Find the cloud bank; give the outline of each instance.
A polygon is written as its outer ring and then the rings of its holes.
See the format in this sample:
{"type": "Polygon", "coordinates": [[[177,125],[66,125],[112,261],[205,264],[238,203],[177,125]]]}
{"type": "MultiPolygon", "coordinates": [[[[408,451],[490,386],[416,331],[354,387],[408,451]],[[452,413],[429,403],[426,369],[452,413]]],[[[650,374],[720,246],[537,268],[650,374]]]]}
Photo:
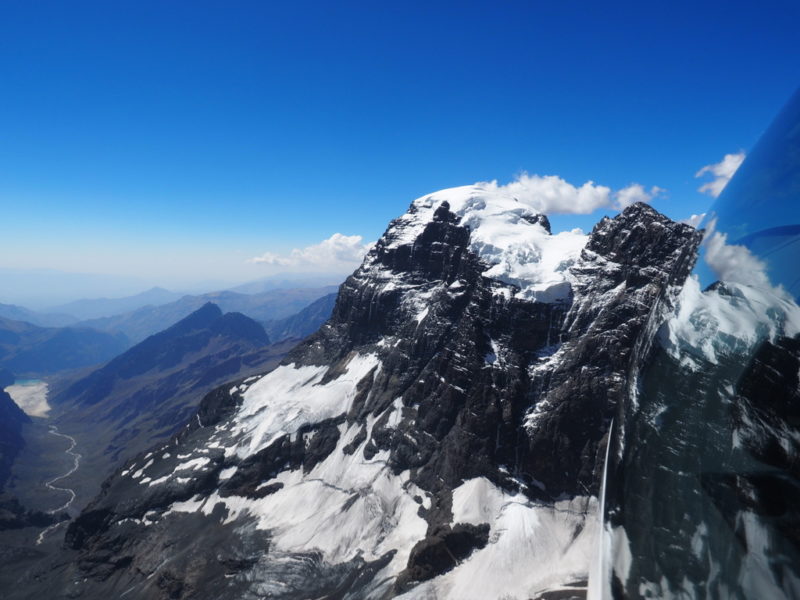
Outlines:
{"type": "Polygon", "coordinates": [[[311,267],[327,269],[335,271],[344,270],[351,270],[360,264],[364,256],[375,243],[363,243],[362,236],[355,235],[349,236],[338,233],[334,233],[331,237],[316,244],[301,248],[294,249],[287,255],[281,255],[268,252],[260,256],[249,259],[247,262],[272,266],[300,268],[305,267],[311,267]]]}
{"type": "Polygon", "coordinates": [[[507,194],[538,211],[545,214],[589,214],[599,209],[606,208],[621,210],[637,202],[649,203],[656,197],[663,194],[664,190],[656,186],[648,189],[637,183],[633,183],[626,187],[615,191],[608,187],[589,181],[580,186],[576,186],[555,175],[540,176],[523,173],[515,180],[505,185],[500,185],[495,181],[482,184],[489,190],[507,194]]]}
{"type": "Polygon", "coordinates": [[[715,198],[718,197],[744,160],[745,156],[745,152],[741,151],[734,154],[726,154],[720,162],[702,167],[694,176],[698,178],[709,174],[714,178],[698,188],[698,191],[709,195],[715,198]]]}

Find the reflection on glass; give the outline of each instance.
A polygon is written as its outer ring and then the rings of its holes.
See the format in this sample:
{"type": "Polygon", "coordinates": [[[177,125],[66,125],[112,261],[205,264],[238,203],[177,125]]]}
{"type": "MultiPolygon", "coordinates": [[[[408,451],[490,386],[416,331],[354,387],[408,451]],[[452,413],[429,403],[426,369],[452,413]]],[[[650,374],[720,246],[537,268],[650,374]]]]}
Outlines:
{"type": "Polygon", "coordinates": [[[800,291],[800,249],[796,246],[800,240],[800,89],[798,91],[757,144],[707,215],[704,225],[727,236],[727,244],[744,246],[764,262],[766,274],[773,286],[781,285],[796,297],[800,291]]]}
{"type": "Polygon", "coordinates": [[[798,92],[758,143],[711,210],[705,222],[707,231],[697,272],[680,291],[658,334],[658,341],[628,404],[619,408],[610,441],[604,488],[604,537],[596,579],[590,587],[595,598],[800,598],[800,308],[795,301],[800,293],[800,98],[798,92]]]}

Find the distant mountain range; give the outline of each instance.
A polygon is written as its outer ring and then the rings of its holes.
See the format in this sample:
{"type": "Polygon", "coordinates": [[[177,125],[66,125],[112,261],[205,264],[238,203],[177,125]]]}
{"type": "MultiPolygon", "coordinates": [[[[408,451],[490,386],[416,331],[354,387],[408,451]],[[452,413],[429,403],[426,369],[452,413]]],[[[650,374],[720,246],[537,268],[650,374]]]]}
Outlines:
{"type": "Polygon", "coordinates": [[[158,306],[145,306],[133,311],[113,316],[82,321],[79,325],[103,331],[122,333],[135,343],[143,340],[147,337],[166,328],[195,311],[208,302],[212,302],[225,312],[239,312],[259,322],[265,322],[286,318],[300,311],[319,298],[336,291],[336,286],[324,286],[326,287],[271,290],[255,294],[246,294],[228,291],[214,292],[197,296],[184,296],[176,301],[158,306]]]}
{"type": "Polygon", "coordinates": [[[345,279],[347,275],[315,274],[311,273],[305,274],[281,273],[229,288],[229,291],[246,294],[258,294],[269,291],[284,289],[319,288],[332,286],[337,288],[345,279]]]}
{"type": "Polygon", "coordinates": [[[304,283],[319,281],[311,278],[278,280],[270,279],[242,286],[251,289],[293,283],[301,287],[290,289],[270,289],[256,293],[225,291],[196,295],[182,295],[160,288],[154,288],[133,296],[111,299],[102,298],[76,301],[53,308],[52,312],[45,313],[10,304],[0,304],[0,365],[19,375],[38,376],[100,364],[148,337],[171,326],[209,302],[215,303],[225,312],[239,312],[257,321],[270,330],[275,341],[304,337],[316,330],[329,315],[332,308],[336,286],[302,287],[304,283]],[[88,315],[105,315],[78,321],[76,317],[84,317],[88,315]],[[328,299],[317,305],[318,300],[329,295],[328,299]]]}
{"type": "Polygon", "coordinates": [[[68,314],[48,313],[34,311],[21,306],[10,304],[0,304],[0,318],[18,321],[22,321],[43,327],[60,327],[74,325],[80,319],[68,314]]]}
{"type": "MultiPolygon", "coordinates": [[[[224,310],[242,312],[261,322],[277,321],[292,315],[323,295],[336,291],[343,277],[334,275],[284,273],[249,282],[227,290],[197,294],[181,293],[158,287],[124,297],[90,297],[36,310],[16,304],[0,304],[0,318],[26,322],[42,327],[65,327],[77,324],[106,331],[123,331],[135,342],[163,329],[210,301],[220,304],[224,310]],[[284,306],[280,306],[282,299],[288,300],[284,306]]],[[[36,277],[57,276],[59,272],[35,272],[36,277]]]]}
{"type": "Polygon", "coordinates": [[[135,310],[144,306],[159,306],[179,299],[184,295],[158,287],[154,287],[136,295],[119,298],[106,298],[82,299],[51,308],[49,312],[68,315],[73,317],[77,320],[83,320],[107,317],[135,310]]]}

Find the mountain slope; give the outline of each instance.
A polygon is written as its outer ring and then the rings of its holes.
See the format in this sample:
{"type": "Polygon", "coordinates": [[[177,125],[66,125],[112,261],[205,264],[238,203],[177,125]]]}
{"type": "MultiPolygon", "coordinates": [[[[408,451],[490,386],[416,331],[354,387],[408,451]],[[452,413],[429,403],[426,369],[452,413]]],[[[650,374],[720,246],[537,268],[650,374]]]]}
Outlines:
{"type": "Polygon", "coordinates": [[[279,341],[290,339],[302,339],[315,332],[324,323],[329,319],[335,304],[337,294],[329,294],[315,301],[297,313],[283,319],[270,321],[264,324],[266,330],[272,340],[279,341]]]}
{"type": "Polygon", "coordinates": [[[81,557],[63,576],[80,582],[74,590],[92,598],[123,590],[142,598],[334,597],[339,598],[429,597],[468,599],[571,594],[585,587],[589,558],[595,547],[600,469],[608,426],[617,406],[632,390],[631,374],[643,360],[663,311],[692,267],[700,232],[672,222],[645,205],[633,205],[615,219],[604,219],[588,237],[575,233],[550,234],[547,219],[486,185],[442,191],[415,201],[407,213],[393,222],[359,268],[341,287],[331,319],[269,374],[226,385],[205,396],[196,418],[171,441],[130,462],[104,485],[103,493],[70,526],[65,540],[81,557]]]}
{"type": "Polygon", "coordinates": [[[68,369],[74,369],[104,362],[128,347],[128,340],[122,334],[113,334],[82,327],[44,328],[27,323],[0,318],[0,367],[4,367],[19,375],[40,376],[68,369]]]}
{"type": "Polygon", "coordinates": [[[238,313],[223,313],[216,305],[209,303],[164,331],[152,336],[118,356],[100,368],[56,393],[50,400],[58,414],[56,422],[60,430],[78,438],[84,458],[84,472],[95,484],[120,462],[170,435],[190,418],[203,394],[228,379],[263,370],[276,362],[287,351],[283,346],[269,346],[269,338],[258,323],[238,313]]]}
{"type": "Polygon", "coordinates": [[[4,389],[14,383],[15,377],[8,371],[0,368],[0,494],[3,491],[5,484],[9,477],[12,463],[25,444],[22,434],[23,425],[30,422],[30,418],[23,412],[4,389]]]}

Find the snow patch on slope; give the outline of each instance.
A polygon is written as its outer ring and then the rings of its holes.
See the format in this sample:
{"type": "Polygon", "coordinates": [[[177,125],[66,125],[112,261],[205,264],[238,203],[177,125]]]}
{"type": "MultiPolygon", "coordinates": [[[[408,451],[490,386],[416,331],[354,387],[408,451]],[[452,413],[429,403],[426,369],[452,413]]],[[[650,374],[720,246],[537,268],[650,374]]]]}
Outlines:
{"type": "MultiPolygon", "coordinates": [[[[232,496],[223,497],[216,491],[210,495],[172,504],[166,514],[197,512],[209,515],[222,504],[227,512],[225,524],[241,518],[253,520],[256,528],[269,533],[272,554],[320,552],[327,563],[334,564],[347,562],[360,557],[370,562],[395,552],[377,580],[385,588],[406,567],[411,549],[426,534],[427,524],[419,515],[420,499],[428,495],[409,481],[409,471],[395,475],[387,465],[388,451],[380,451],[367,460],[363,451],[376,421],[388,412],[388,427],[399,421],[402,402],[399,398],[380,415],[369,415],[366,422],[367,435],[354,451],[344,453],[344,448],[353,443],[362,428],[361,424],[339,425],[340,436],[335,449],[308,473],[300,469],[282,471],[275,478],[261,483],[258,488],[281,483],[281,488],[260,499],[232,496]]],[[[295,433],[302,425],[341,415],[349,410],[358,384],[373,368],[381,366],[378,356],[354,354],[346,364],[341,375],[322,384],[329,367],[284,365],[260,379],[244,393],[242,405],[234,418],[232,434],[238,445],[225,451],[243,458],[257,452],[282,435],[295,433]]],[[[228,479],[235,469],[229,468],[222,472],[219,479],[228,479]]]]}
{"type": "Polygon", "coordinates": [[[419,586],[401,597],[407,600],[432,597],[440,600],[529,599],[549,590],[574,589],[581,590],[588,576],[587,569],[596,546],[598,505],[596,498],[578,498],[558,502],[551,506],[533,503],[521,494],[510,494],[499,489],[485,478],[477,478],[465,482],[453,491],[453,523],[490,523],[490,538],[486,547],[475,552],[453,570],[419,586]]]}
{"type": "MultiPolygon", "coordinates": [[[[221,497],[217,492],[204,499],[174,503],[167,513],[200,512],[209,515],[221,502],[229,512],[225,522],[232,522],[240,516],[255,518],[257,528],[270,532],[272,552],[303,553],[319,550],[326,561],[333,564],[352,560],[359,556],[366,560],[376,560],[393,550],[397,552],[383,571],[386,576],[395,576],[406,566],[411,548],[426,535],[427,523],[418,515],[419,505],[413,498],[425,494],[408,480],[408,472],[395,476],[386,465],[387,451],[380,452],[367,461],[363,455],[364,440],[352,454],[346,454],[342,449],[357,436],[360,424],[347,428],[343,423],[337,449],[307,474],[300,469],[283,472],[265,484],[280,483],[284,486],[271,495],[255,500],[237,496],[221,497]]],[[[369,430],[378,418],[371,416],[368,420],[369,430]]]]}
{"type": "Polygon", "coordinates": [[[570,275],[568,269],[577,259],[589,238],[578,229],[551,236],[536,220],[537,212],[513,196],[511,191],[486,183],[447,189],[419,198],[412,203],[412,209],[394,221],[393,237],[389,248],[412,244],[432,220],[436,209],[445,201],[449,203],[451,211],[460,218],[459,225],[470,228],[470,248],[489,266],[483,275],[520,287],[519,296],[526,299],[549,302],[567,299],[570,289],[570,275]]]}
{"type": "Polygon", "coordinates": [[[354,355],[349,361],[343,374],[327,383],[320,383],[328,371],[329,366],[306,366],[298,367],[292,364],[279,367],[259,380],[244,393],[242,405],[236,417],[236,435],[242,434],[250,440],[247,448],[241,447],[238,454],[243,457],[254,453],[267,446],[278,437],[296,432],[302,425],[318,422],[347,412],[355,395],[357,383],[380,362],[376,354],[354,355]]]}
{"type": "Polygon", "coordinates": [[[467,481],[453,491],[453,497],[452,510],[454,523],[468,523],[476,525],[489,522],[498,514],[506,500],[506,496],[503,491],[496,487],[485,477],[479,477],[467,481]]]}

